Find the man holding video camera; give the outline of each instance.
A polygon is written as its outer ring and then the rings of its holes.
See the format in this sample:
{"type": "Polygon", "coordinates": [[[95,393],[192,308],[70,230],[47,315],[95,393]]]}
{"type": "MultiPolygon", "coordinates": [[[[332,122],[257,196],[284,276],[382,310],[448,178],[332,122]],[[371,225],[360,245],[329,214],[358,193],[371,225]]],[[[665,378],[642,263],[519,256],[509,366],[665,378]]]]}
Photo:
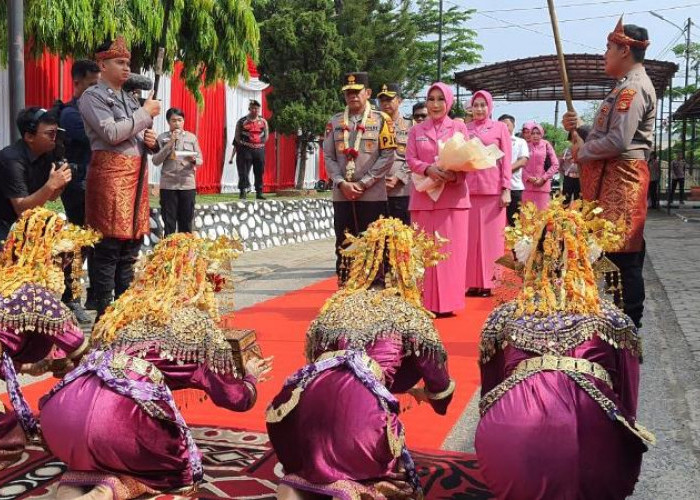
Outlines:
{"type": "Polygon", "coordinates": [[[72,180],[72,171],[68,163],[57,164],[54,153],[58,131],[58,124],[56,116],[39,107],[30,107],[23,110],[18,114],[16,122],[22,138],[15,143],[0,151],[0,227],[0,242],[5,240],[13,224],[25,210],[44,205],[47,201],[57,199],[65,187],[72,180]]]}

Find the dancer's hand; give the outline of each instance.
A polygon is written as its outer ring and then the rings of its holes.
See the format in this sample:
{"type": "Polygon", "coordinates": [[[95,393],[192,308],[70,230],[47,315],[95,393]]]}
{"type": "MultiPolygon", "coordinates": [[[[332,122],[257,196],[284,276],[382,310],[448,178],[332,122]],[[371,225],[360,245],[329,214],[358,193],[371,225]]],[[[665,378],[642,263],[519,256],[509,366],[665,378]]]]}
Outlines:
{"type": "Polygon", "coordinates": [[[246,373],[255,377],[258,383],[263,382],[270,379],[264,375],[267,375],[272,369],[272,361],[274,357],[273,356],[266,358],[252,358],[247,361],[245,365],[246,373]]]}

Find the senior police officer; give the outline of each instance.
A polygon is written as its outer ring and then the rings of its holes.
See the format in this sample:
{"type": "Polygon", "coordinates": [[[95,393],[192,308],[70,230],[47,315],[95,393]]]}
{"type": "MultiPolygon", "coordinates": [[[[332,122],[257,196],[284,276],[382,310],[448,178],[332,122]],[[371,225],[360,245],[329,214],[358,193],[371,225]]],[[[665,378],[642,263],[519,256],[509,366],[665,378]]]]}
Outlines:
{"type": "Polygon", "coordinates": [[[95,55],[101,72],[101,82],[83,92],[79,105],[92,151],[91,163],[87,174],[86,197],[86,224],[102,233],[103,239],[96,245],[90,268],[90,280],[98,317],[102,315],[114,296],[119,297],[130,285],[134,275],[134,267],[143,238],[150,230],[147,170],[143,156],[157,147],[156,136],[152,129],[153,118],[160,113],[160,103],[150,98],[141,106],[134,96],[124,91],[122,86],[130,76],[130,52],[123,38],[119,37],[114,41],[105,43],[95,55]]]}
{"type": "Polygon", "coordinates": [[[336,271],[342,283],[340,250],[345,239],[345,232],[356,235],[364,231],[368,225],[383,215],[387,215],[387,195],[385,177],[393,163],[396,145],[392,121],[387,114],[372,109],[369,100],[372,91],[368,87],[368,74],[363,72],[346,74],[342,88],[346,105],[344,112],[335,114],[327,124],[323,147],[327,172],[333,183],[334,225],[336,240],[336,271]]]}
{"type": "MultiPolygon", "coordinates": [[[[580,139],[571,146],[574,159],[580,167],[581,196],[587,200],[596,200],[603,210],[602,216],[614,222],[623,219],[627,230],[622,248],[617,252],[606,255],[619,269],[622,280],[622,294],[623,310],[640,327],[645,295],[642,271],[645,253],[643,233],[647,211],[647,196],[649,173],[646,161],[652,143],[656,101],[655,89],[643,66],[645,51],[649,43],[647,29],[633,25],[623,25],[621,17],[615,30],[609,34],[605,59],[605,72],[619,81],[599,107],[593,126],[585,141],[580,139]]],[[[575,112],[566,112],[563,118],[564,129],[572,131],[582,124],[575,112]]]]}
{"type": "Polygon", "coordinates": [[[398,83],[383,84],[380,91],[377,95],[382,111],[391,117],[395,130],[396,148],[395,159],[386,177],[386,184],[388,200],[388,211],[390,216],[395,217],[410,225],[410,217],[408,208],[411,183],[411,173],[405,158],[406,145],[408,140],[408,136],[412,123],[401,115],[400,108],[402,100],[398,83]]]}

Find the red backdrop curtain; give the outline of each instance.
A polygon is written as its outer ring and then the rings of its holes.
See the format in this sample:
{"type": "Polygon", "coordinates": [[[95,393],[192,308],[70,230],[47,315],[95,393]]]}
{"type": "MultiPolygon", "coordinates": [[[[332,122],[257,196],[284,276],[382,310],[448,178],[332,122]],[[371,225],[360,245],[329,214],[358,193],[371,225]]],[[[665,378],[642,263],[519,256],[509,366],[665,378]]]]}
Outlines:
{"type": "MultiPolygon", "coordinates": [[[[293,188],[295,185],[297,144],[296,137],[276,134],[271,135],[266,148],[266,160],[264,178],[264,184],[266,191],[273,191],[277,189],[293,188]]],[[[267,87],[263,92],[263,115],[268,121],[272,114],[267,106],[267,97],[272,90],[272,87],[267,87]]]]}
{"type": "Polygon", "coordinates": [[[205,163],[198,170],[196,176],[198,193],[219,193],[221,189],[221,179],[225,150],[225,84],[221,82],[202,90],[204,101],[204,111],[199,113],[194,96],[186,89],[184,81],[180,77],[182,70],[182,63],[176,63],[171,84],[171,106],[182,109],[185,115],[185,129],[193,133],[197,136],[205,163]]]}
{"type": "Polygon", "coordinates": [[[48,108],[59,98],[65,101],[71,100],[72,92],[72,83],[70,72],[72,61],[66,60],[62,62],[58,56],[51,54],[46,50],[39,59],[34,59],[29,52],[28,46],[25,52],[25,99],[26,107],[37,106],[48,108]],[[59,82],[61,65],[63,69],[63,79],[59,82]]]}

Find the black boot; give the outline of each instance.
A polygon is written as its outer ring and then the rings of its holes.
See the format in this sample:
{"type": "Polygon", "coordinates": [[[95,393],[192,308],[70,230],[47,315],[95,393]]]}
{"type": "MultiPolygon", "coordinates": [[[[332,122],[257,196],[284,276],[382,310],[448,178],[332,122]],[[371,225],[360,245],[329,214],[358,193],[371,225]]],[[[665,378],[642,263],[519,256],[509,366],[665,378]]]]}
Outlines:
{"type": "Polygon", "coordinates": [[[247,194],[246,190],[240,190],[239,193],[239,199],[244,200],[247,198],[247,194]]]}
{"type": "Polygon", "coordinates": [[[256,199],[261,200],[265,200],[265,198],[262,193],[263,192],[257,192],[256,195],[256,199]]]}
{"type": "Polygon", "coordinates": [[[73,313],[75,317],[81,325],[89,325],[93,322],[90,317],[85,310],[78,300],[73,300],[66,303],[66,305],[73,313]]]}
{"type": "Polygon", "coordinates": [[[100,297],[95,300],[96,306],[96,310],[95,325],[105,312],[107,308],[111,305],[113,301],[111,296],[109,297],[100,297]]]}

